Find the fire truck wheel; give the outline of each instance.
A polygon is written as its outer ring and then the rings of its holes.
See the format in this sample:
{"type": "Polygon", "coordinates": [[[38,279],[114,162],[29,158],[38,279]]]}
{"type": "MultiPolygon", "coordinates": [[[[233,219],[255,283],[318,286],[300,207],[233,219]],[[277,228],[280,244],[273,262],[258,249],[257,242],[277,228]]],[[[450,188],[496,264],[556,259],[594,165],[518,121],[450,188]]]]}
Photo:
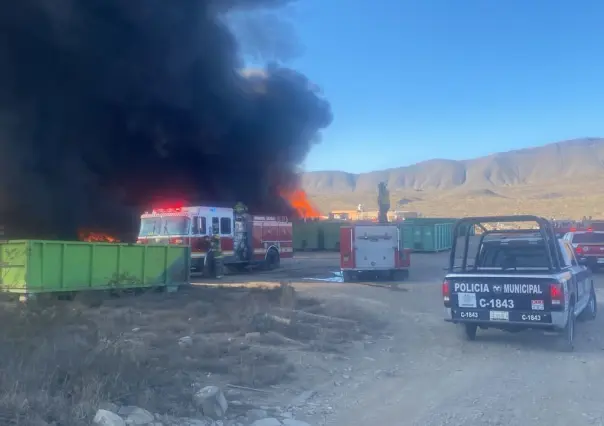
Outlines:
{"type": "Polygon", "coordinates": [[[277,250],[270,248],[267,254],[266,261],[266,269],[270,270],[274,270],[280,267],[280,258],[279,254],[277,250]]]}

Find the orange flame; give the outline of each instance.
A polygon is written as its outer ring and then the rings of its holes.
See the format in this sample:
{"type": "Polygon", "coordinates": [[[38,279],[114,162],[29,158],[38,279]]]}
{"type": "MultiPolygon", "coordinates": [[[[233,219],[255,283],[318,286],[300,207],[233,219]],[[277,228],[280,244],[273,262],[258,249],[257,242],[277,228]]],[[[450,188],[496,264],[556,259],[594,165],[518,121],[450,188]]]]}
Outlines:
{"type": "Polygon", "coordinates": [[[78,233],[79,240],[89,242],[111,242],[113,243],[120,242],[119,239],[107,234],[101,232],[97,232],[81,230],[78,233]]]}
{"type": "Polygon", "coordinates": [[[290,205],[296,212],[297,216],[301,218],[317,218],[321,217],[321,212],[311,203],[306,194],[304,190],[300,189],[293,190],[284,190],[279,193],[290,205]]]}

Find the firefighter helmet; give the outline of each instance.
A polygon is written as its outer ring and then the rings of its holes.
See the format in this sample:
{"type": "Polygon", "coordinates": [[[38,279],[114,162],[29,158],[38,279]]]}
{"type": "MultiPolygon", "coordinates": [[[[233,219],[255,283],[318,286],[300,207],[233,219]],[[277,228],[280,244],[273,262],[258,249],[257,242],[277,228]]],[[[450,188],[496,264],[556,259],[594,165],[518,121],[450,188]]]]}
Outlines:
{"type": "Polygon", "coordinates": [[[243,203],[239,202],[235,205],[234,210],[237,214],[243,214],[247,213],[247,208],[243,203]]]}

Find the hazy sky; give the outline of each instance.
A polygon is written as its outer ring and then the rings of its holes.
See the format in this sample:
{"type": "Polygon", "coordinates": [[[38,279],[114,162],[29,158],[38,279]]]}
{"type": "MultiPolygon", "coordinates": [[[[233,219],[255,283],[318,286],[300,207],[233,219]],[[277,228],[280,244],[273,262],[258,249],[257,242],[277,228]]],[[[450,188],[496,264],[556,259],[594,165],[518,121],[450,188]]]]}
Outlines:
{"type": "Polygon", "coordinates": [[[335,120],[324,135],[322,144],[313,149],[305,164],[307,170],[337,169],[355,172],[405,165],[432,158],[464,159],[495,152],[586,136],[604,136],[604,1],[584,0],[303,0],[288,15],[295,24],[298,38],[304,49],[302,56],[288,64],[303,72],[322,87],[333,108],[335,120]]]}

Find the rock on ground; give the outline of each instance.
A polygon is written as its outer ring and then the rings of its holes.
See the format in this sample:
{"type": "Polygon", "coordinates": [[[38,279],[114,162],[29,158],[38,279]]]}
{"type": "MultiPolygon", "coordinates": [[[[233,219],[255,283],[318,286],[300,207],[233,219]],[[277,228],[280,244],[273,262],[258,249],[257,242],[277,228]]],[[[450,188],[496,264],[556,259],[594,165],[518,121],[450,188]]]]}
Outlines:
{"type": "Polygon", "coordinates": [[[99,409],[96,414],[93,420],[94,425],[103,426],[126,426],[125,422],[120,416],[115,413],[103,409],[99,409]]]}
{"type": "Polygon", "coordinates": [[[282,423],[283,426],[311,426],[307,423],[302,421],[291,419],[284,419],[282,423]]]}
{"type": "Polygon", "coordinates": [[[206,416],[216,420],[223,418],[228,408],[228,404],[223,392],[216,386],[206,386],[194,395],[193,399],[196,404],[202,411],[204,416],[206,416]]]}
{"type": "Polygon", "coordinates": [[[268,417],[268,413],[266,410],[258,409],[252,409],[247,411],[246,416],[250,421],[254,421],[263,419],[268,417]]]}
{"type": "Polygon", "coordinates": [[[282,426],[281,422],[275,418],[263,418],[265,419],[260,419],[255,421],[250,425],[252,426],[282,426]]]}
{"type": "Polygon", "coordinates": [[[154,422],[155,418],[151,413],[146,410],[139,407],[133,406],[126,406],[119,409],[118,414],[123,417],[125,417],[126,424],[131,425],[146,425],[154,422]]]}
{"type": "MultiPolygon", "coordinates": [[[[235,420],[214,420],[204,416],[204,419],[180,418],[158,414],[155,415],[142,408],[134,406],[127,406],[119,407],[115,405],[104,404],[104,408],[98,410],[93,422],[95,426],[244,426],[235,420]],[[116,412],[108,410],[109,407],[113,408],[116,412]]],[[[251,426],[311,426],[307,423],[289,418],[282,420],[268,416],[268,412],[264,409],[250,409],[247,414],[244,424],[251,426]]],[[[210,395],[209,400],[215,404],[219,404],[219,408],[215,410],[215,414],[220,414],[224,415],[223,406],[216,402],[217,397],[216,389],[207,389],[204,397],[210,395]]]]}
{"type": "Polygon", "coordinates": [[[218,426],[223,425],[221,421],[215,422],[211,419],[178,418],[166,415],[154,415],[148,411],[139,407],[133,406],[126,406],[120,408],[116,406],[116,411],[120,414],[104,409],[99,409],[93,421],[94,426],[218,426]]]}
{"type": "Polygon", "coordinates": [[[212,426],[216,424],[213,421],[209,420],[205,420],[186,418],[181,418],[183,419],[179,419],[178,423],[172,423],[172,425],[177,426],[212,426]]]}

